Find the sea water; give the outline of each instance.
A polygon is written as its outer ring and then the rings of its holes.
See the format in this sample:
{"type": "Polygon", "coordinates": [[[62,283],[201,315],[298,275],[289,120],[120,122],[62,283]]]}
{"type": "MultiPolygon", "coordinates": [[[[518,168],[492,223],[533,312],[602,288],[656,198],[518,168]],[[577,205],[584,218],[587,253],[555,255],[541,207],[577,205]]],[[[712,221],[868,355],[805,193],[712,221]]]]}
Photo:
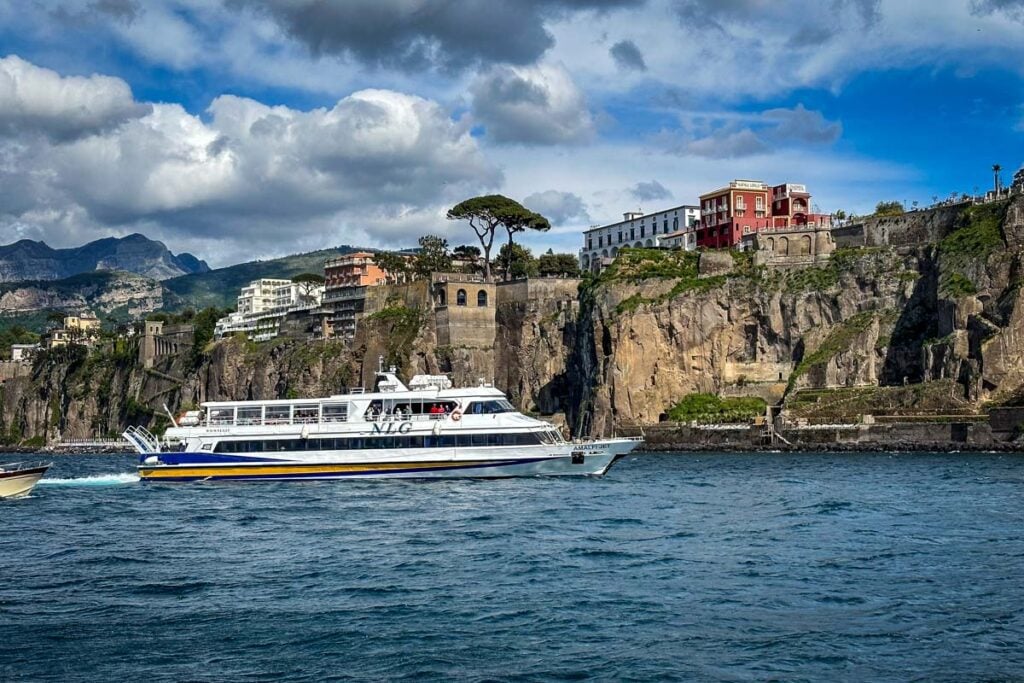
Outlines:
{"type": "Polygon", "coordinates": [[[474,680],[1001,680],[1024,675],[1024,456],[1005,454],[681,454],[630,456],[601,479],[290,482],[154,485],[137,481],[131,456],[61,456],[31,498],[0,503],[0,681],[443,679],[474,680]]]}

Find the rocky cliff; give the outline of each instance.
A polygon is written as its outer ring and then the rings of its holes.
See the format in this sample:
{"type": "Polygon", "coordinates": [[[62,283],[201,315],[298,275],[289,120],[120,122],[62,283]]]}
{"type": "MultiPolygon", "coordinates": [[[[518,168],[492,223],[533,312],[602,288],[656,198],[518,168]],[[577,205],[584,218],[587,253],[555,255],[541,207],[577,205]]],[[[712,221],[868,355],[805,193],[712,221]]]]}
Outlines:
{"type": "Polygon", "coordinates": [[[187,253],[173,255],[163,243],[149,239],[139,233],[122,238],[109,238],[98,240],[77,248],[54,249],[42,242],[23,240],[0,248],[0,282],[13,282],[29,280],[57,280],[92,271],[122,271],[134,273],[157,281],[192,273],[201,273],[210,270],[206,263],[187,253]]]}
{"type": "Polygon", "coordinates": [[[700,254],[651,250],[626,250],[600,277],[583,282],[534,280],[496,287],[492,343],[475,327],[471,343],[460,343],[454,330],[438,327],[455,319],[441,315],[426,283],[377,291],[353,343],[284,340],[256,345],[232,339],[165,360],[149,371],[139,368],[130,349],[113,349],[87,357],[43,355],[30,377],[7,382],[0,398],[0,428],[8,439],[117,432],[129,421],[158,422],[163,402],[173,409],[211,399],[244,399],[328,394],[345,386],[368,385],[381,355],[405,374],[448,372],[460,384],[492,379],[521,409],[539,413],[565,412],[573,426],[598,435],[632,424],[650,425],[663,420],[677,403],[696,394],[761,398],[804,416],[841,416],[859,412],[970,414],[992,404],[1024,402],[1024,196],[1010,201],[960,209],[954,216],[920,215],[927,243],[862,243],[837,250],[825,265],[791,268],[758,266],[749,254],[700,254]]]}
{"type": "Polygon", "coordinates": [[[585,379],[580,403],[593,414],[593,430],[601,434],[622,423],[650,424],[662,419],[672,405],[689,394],[760,395],[772,402],[795,397],[800,390],[913,385],[953,379],[946,404],[928,404],[936,412],[1015,399],[1024,388],[1024,301],[1021,294],[1024,236],[1024,196],[1011,201],[963,208],[953,217],[921,213],[919,225],[908,223],[907,229],[932,235],[932,240],[911,246],[901,237],[893,244],[881,243],[880,228],[869,245],[839,249],[825,267],[768,270],[753,267],[743,254],[734,254],[734,266],[725,274],[701,275],[697,255],[678,252],[626,252],[586,292],[577,376],[585,379]]]}
{"type": "Polygon", "coordinates": [[[162,308],[165,300],[162,287],[155,280],[125,272],[101,272],[82,274],[56,281],[34,281],[0,284],[0,316],[8,317],[48,310],[55,310],[71,314],[92,311],[98,315],[109,316],[126,320],[135,319],[162,308]]]}

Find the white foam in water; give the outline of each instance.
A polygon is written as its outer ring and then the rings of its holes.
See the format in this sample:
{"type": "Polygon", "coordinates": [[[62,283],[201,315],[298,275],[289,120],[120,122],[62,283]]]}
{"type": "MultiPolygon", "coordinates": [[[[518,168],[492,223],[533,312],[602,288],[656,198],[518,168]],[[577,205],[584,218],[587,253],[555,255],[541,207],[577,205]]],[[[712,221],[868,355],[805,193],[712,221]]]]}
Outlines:
{"type": "Polygon", "coordinates": [[[43,479],[39,481],[39,485],[78,486],[100,486],[119,485],[135,483],[139,481],[139,476],[132,473],[120,473],[114,474],[95,475],[77,478],[57,479],[43,479]]]}

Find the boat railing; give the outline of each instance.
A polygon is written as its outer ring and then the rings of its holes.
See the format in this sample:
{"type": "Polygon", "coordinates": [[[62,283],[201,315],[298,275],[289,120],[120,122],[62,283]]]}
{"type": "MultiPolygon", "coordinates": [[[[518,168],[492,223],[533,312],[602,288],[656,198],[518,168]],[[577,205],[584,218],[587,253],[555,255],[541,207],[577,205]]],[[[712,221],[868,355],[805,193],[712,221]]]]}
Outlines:
{"type": "Polygon", "coordinates": [[[23,470],[29,470],[52,466],[53,462],[41,461],[20,461],[16,462],[10,463],[5,462],[0,464],[0,473],[8,473],[17,472],[23,470]]]}
{"type": "Polygon", "coordinates": [[[157,453],[160,451],[158,439],[142,426],[129,426],[122,435],[127,440],[141,453],[157,453]]]}

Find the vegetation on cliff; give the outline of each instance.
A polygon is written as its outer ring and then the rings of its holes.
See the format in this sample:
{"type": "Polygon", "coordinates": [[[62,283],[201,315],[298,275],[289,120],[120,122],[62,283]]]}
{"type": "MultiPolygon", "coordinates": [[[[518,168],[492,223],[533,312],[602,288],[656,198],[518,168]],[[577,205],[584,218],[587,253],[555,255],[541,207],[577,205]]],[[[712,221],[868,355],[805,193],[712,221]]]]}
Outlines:
{"type": "Polygon", "coordinates": [[[755,397],[744,397],[724,398],[708,393],[694,393],[685,397],[668,410],[668,416],[670,420],[678,422],[719,423],[739,423],[748,422],[754,418],[765,414],[767,404],[763,399],[755,397]]]}
{"type": "Polygon", "coordinates": [[[1008,202],[1003,201],[967,207],[960,216],[954,231],[940,241],[938,247],[941,258],[940,292],[946,296],[956,298],[977,294],[978,288],[971,275],[995,253],[1006,246],[1001,226],[1005,218],[1008,202]]]}
{"type": "Polygon", "coordinates": [[[376,337],[385,341],[385,364],[403,367],[426,320],[423,311],[417,308],[411,308],[401,304],[392,303],[381,310],[365,317],[363,323],[374,330],[376,337]]]}

